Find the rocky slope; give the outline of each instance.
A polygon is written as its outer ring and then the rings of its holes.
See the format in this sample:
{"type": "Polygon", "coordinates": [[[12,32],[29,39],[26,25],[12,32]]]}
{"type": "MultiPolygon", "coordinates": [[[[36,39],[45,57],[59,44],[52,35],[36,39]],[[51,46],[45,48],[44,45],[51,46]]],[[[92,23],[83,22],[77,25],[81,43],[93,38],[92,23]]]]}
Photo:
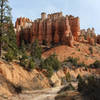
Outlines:
{"type": "Polygon", "coordinates": [[[70,57],[79,58],[79,61],[82,62],[83,62],[88,65],[92,63],[97,60],[99,60],[100,56],[100,51],[99,53],[100,49],[100,45],[96,44],[95,46],[91,46],[90,44],[79,42],[75,42],[73,48],[65,45],[62,45],[52,48],[49,50],[43,53],[42,57],[46,58],[51,55],[55,53],[56,54],[58,58],[61,62],[67,59],[67,57],[70,57]],[[92,49],[92,53],[91,50],[90,49],[92,49]]]}
{"type": "MultiPolygon", "coordinates": [[[[36,70],[31,71],[33,72],[28,72],[22,68],[22,67],[15,63],[8,64],[5,62],[1,60],[0,61],[0,86],[1,84],[0,91],[1,98],[3,95],[3,98],[8,96],[14,95],[15,93],[15,87],[13,86],[21,86],[23,90],[23,91],[30,90],[39,90],[45,88],[49,88],[51,87],[50,84],[49,80],[42,74],[43,73],[36,70]]],[[[62,80],[63,79],[66,77],[66,73],[68,73],[69,72],[72,76],[77,77],[78,74],[82,75],[81,76],[85,75],[89,75],[97,72],[96,71],[96,70],[91,69],[85,70],[81,68],[75,69],[77,70],[71,70],[73,69],[65,68],[67,69],[62,70],[64,69],[59,70],[59,71],[54,73],[50,80],[51,80],[52,84],[54,84],[55,87],[58,87],[62,85],[63,84],[64,84],[62,80]]]]}
{"type": "MultiPolygon", "coordinates": [[[[25,89],[30,89],[28,90],[32,89],[36,90],[35,89],[47,88],[50,87],[48,80],[42,73],[36,70],[31,71],[33,72],[28,72],[22,68],[22,67],[15,63],[8,64],[8,63],[1,60],[0,61],[0,74],[7,80],[11,83],[15,85],[16,86],[20,86],[25,89]]],[[[8,95],[12,93],[8,93],[4,92],[8,95]]],[[[2,91],[2,89],[0,89],[1,93],[2,91]]],[[[10,90],[9,92],[11,92],[10,90]]],[[[7,85],[7,82],[6,83],[7,85]]]]}
{"type": "MultiPolygon", "coordinates": [[[[21,86],[23,90],[24,91],[29,90],[27,91],[31,90],[35,92],[34,90],[39,90],[45,88],[49,88],[51,87],[50,82],[56,87],[60,87],[63,83],[64,84],[62,80],[63,79],[67,76],[65,75],[69,72],[75,79],[79,74],[82,76],[87,75],[96,74],[100,75],[100,69],[94,69],[88,68],[86,71],[84,68],[80,68],[72,69],[68,68],[67,64],[65,67],[66,68],[61,68],[59,71],[55,72],[54,72],[53,76],[49,79],[40,71],[35,69],[31,72],[29,72],[23,69],[19,64],[15,62],[9,63],[1,59],[0,58],[0,100],[4,100],[2,99],[1,98],[8,98],[10,96],[15,95],[15,86],[21,86]]],[[[95,46],[92,46],[88,44],[84,43],[75,42],[74,46],[73,47],[69,47],[65,45],[63,45],[52,48],[49,50],[43,53],[42,56],[43,58],[47,58],[49,56],[54,53],[56,53],[59,60],[62,62],[70,56],[74,57],[79,58],[79,62],[83,62],[88,65],[92,63],[97,60],[99,60],[100,56],[100,45],[96,44],[95,46]],[[92,48],[92,53],[90,49],[90,48],[92,48]]],[[[46,91],[45,91],[46,93],[48,92],[46,91]]],[[[71,67],[73,67],[72,65],[71,67]]]]}

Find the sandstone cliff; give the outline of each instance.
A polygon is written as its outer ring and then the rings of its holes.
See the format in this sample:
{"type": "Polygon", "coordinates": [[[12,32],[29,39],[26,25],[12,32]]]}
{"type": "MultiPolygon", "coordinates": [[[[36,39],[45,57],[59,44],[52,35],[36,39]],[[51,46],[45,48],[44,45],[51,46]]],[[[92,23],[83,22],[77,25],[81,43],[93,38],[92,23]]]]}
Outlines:
{"type": "Polygon", "coordinates": [[[46,13],[41,13],[41,18],[37,19],[34,21],[33,22],[26,18],[18,18],[15,25],[16,30],[17,42],[17,43],[20,47],[21,41],[21,36],[22,36],[24,41],[26,42],[30,42],[30,43],[34,42],[35,39],[38,39],[40,44],[43,44],[43,42],[47,43],[48,45],[52,43],[60,43],[70,45],[72,46],[72,42],[73,40],[78,41],[78,37],[80,34],[80,21],[78,17],[75,17],[71,15],[69,16],[63,16],[62,12],[58,12],[60,13],[55,13],[46,15],[46,13]],[[73,35],[70,35],[71,34],[73,35]]]}
{"type": "Polygon", "coordinates": [[[96,41],[96,36],[97,38],[95,31],[95,29],[93,27],[92,29],[88,28],[87,30],[83,29],[81,31],[81,36],[80,36],[82,41],[84,42],[84,40],[88,40],[86,41],[91,45],[96,45],[94,44],[99,42],[96,41]],[[82,39],[82,37],[83,37],[83,38],[82,39]]]}

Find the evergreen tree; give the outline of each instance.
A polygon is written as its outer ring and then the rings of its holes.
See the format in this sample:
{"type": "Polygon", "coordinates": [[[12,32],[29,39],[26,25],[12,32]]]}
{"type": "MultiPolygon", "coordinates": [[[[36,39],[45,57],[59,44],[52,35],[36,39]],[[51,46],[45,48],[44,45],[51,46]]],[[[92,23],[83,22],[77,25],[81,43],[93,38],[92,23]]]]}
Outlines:
{"type": "Polygon", "coordinates": [[[15,52],[11,49],[8,49],[8,51],[5,55],[5,60],[10,62],[11,61],[15,58],[14,53],[15,52]]]}
{"type": "MultiPolygon", "coordinates": [[[[2,35],[2,39],[3,43],[2,46],[3,50],[7,51],[6,52],[5,58],[6,60],[6,57],[9,57],[7,56],[6,55],[9,55],[9,52],[13,54],[11,54],[12,56],[10,57],[13,57],[12,60],[17,58],[18,54],[19,56],[19,52],[16,42],[16,36],[13,25],[12,23],[9,23],[8,28],[8,33],[6,35],[2,35]],[[8,51],[10,50],[13,52],[8,51]]],[[[8,59],[9,59],[10,58],[8,58],[8,59]]],[[[11,60],[10,59],[10,61],[11,61],[11,60]]]]}
{"type": "Polygon", "coordinates": [[[40,46],[38,42],[38,40],[35,40],[33,44],[32,43],[31,52],[31,56],[35,59],[41,59],[41,57],[42,51],[40,46]]]}
{"type": "Polygon", "coordinates": [[[58,71],[61,67],[61,64],[57,58],[56,54],[54,54],[50,56],[44,60],[42,58],[39,68],[40,66],[41,71],[42,69],[46,69],[48,74],[48,75],[46,76],[51,77],[54,71],[58,71]]]}
{"type": "Polygon", "coordinates": [[[7,29],[8,24],[11,22],[11,9],[8,4],[8,0],[0,0],[0,57],[1,55],[2,41],[2,35],[7,34],[8,30],[7,29]]]}

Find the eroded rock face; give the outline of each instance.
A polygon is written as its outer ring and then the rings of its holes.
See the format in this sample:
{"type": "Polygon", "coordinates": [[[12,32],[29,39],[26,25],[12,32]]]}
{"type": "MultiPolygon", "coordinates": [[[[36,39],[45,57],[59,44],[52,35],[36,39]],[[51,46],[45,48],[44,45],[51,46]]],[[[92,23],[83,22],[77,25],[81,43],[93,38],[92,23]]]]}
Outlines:
{"type": "Polygon", "coordinates": [[[69,18],[69,23],[71,27],[71,31],[74,38],[74,40],[78,41],[78,37],[80,34],[80,22],[78,17],[74,18],[74,17],[70,15],[69,18]]]}
{"type": "Polygon", "coordinates": [[[5,63],[3,60],[2,62],[0,58],[0,64],[1,62],[0,67],[0,80],[5,83],[2,84],[4,85],[3,88],[4,88],[3,90],[1,86],[0,89],[0,93],[2,93],[4,89],[4,92],[8,93],[9,95],[11,94],[7,92],[9,91],[5,91],[7,88],[6,89],[7,85],[6,86],[5,82],[8,83],[8,87],[9,85],[13,85],[14,83],[15,87],[17,85],[27,89],[37,89],[48,88],[50,87],[48,79],[45,77],[43,73],[35,69],[31,72],[29,72],[23,69],[22,67],[15,63],[11,63],[10,65],[5,63]],[[4,78],[5,80],[2,79],[4,78]],[[2,74],[2,78],[1,76],[2,74]]]}
{"type": "Polygon", "coordinates": [[[42,13],[41,16],[42,17],[38,19],[33,22],[26,18],[18,18],[15,25],[16,31],[17,40],[17,44],[20,46],[22,40],[20,39],[22,39],[27,42],[31,42],[30,43],[34,42],[35,39],[38,39],[39,43],[42,44],[44,40],[48,45],[52,43],[58,43],[69,44],[69,41],[71,45],[72,44],[71,41],[71,37],[73,37],[73,40],[78,41],[78,37],[80,34],[80,22],[78,17],[70,16],[72,15],[68,16],[63,16],[62,12],[58,12],[60,13],[48,14],[46,17],[46,13],[42,13]],[[72,33],[72,35],[70,38],[70,33],[72,33]],[[23,38],[20,37],[22,36],[23,38]]]}
{"type": "Polygon", "coordinates": [[[87,30],[84,29],[82,30],[81,31],[82,42],[83,41],[85,40],[83,39],[87,40],[90,45],[95,45],[96,40],[96,36],[94,28],[90,29],[89,27],[87,30]],[[82,38],[84,37],[84,39],[82,38]]]}
{"type": "Polygon", "coordinates": [[[24,18],[18,18],[15,24],[16,31],[17,45],[20,46],[22,41],[22,39],[27,42],[28,42],[32,41],[30,40],[32,32],[31,34],[32,27],[31,29],[32,25],[32,20],[31,22],[28,18],[22,17],[24,18]]]}
{"type": "Polygon", "coordinates": [[[99,45],[100,43],[100,36],[99,34],[96,38],[96,41],[99,45]]]}

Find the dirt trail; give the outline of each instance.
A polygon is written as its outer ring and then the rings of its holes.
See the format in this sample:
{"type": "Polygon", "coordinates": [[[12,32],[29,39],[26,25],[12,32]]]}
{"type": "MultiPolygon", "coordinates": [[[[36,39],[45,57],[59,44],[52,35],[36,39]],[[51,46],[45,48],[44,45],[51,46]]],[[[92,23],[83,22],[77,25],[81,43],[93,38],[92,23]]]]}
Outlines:
{"type": "Polygon", "coordinates": [[[52,88],[40,90],[30,91],[26,91],[23,93],[12,97],[7,100],[55,100],[55,98],[57,95],[57,93],[63,86],[60,87],[52,88]]]}

